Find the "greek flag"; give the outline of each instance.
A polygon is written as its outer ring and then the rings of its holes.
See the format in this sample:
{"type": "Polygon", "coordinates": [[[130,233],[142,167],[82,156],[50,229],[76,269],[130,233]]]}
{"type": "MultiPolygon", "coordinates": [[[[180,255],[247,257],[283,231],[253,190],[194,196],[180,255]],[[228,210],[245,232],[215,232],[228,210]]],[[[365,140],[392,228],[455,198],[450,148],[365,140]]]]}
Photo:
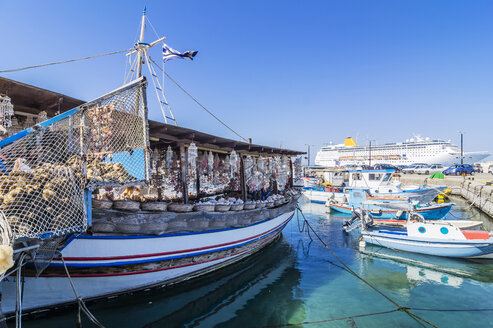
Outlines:
{"type": "Polygon", "coordinates": [[[186,51],[183,53],[181,53],[165,44],[163,44],[163,61],[165,62],[168,60],[176,57],[191,60],[193,60],[193,58],[197,53],[199,51],[186,51]]]}

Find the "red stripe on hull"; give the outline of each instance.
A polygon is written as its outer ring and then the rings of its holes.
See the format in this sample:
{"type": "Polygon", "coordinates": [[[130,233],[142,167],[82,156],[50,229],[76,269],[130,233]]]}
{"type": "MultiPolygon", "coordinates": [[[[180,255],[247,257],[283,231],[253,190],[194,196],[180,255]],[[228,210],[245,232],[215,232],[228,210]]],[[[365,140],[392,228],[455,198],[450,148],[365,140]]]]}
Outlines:
{"type": "MultiPolygon", "coordinates": [[[[198,262],[189,263],[163,268],[130,272],[113,273],[101,274],[75,274],[71,273],[70,276],[80,278],[102,277],[121,276],[150,273],[185,267],[206,263],[223,259],[227,257],[235,256],[260,247],[264,245],[279,235],[282,231],[282,228],[280,231],[259,244],[255,247],[248,248],[234,253],[232,253],[228,256],[224,256],[212,259],[210,259],[198,262]]],[[[61,275],[42,275],[40,276],[46,278],[57,277],[67,277],[63,274],[61,275]]],[[[286,224],[287,222],[283,223],[286,224]]]]}
{"type": "MultiPolygon", "coordinates": [[[[235,241],[226,243],[209,246],[178,251],[157,253],[147,254],[142,254],[125,256],[105,257],[64,257],[64,261],[87,261],[110,260],[131,259],[138,258],[151,257],[167,255],[178,254],[197,251],[205,250],[220,247],[226,246],[254,239],[261,236],[269,233],[275,230],[287,222],[293,217],[294,213],[288,219],[279,225],[267,231],[250,237],[235,241]]],[[[52,261],[62,261],[58,258],[52,261]]]]}

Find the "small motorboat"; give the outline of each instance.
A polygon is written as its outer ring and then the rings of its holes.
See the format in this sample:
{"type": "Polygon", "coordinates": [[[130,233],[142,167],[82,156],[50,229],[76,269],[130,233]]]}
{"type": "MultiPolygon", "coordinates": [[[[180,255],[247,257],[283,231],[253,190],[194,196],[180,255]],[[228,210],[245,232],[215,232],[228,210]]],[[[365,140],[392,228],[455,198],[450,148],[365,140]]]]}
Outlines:
{"type": "Polygon", "coordinates": [[[360,246],[368,243],[397,250],[431,255],[448,257],[493,259],[493,233],[479,230],[461,230],[459,226],[454,225],[451,221],[438,221],[428,222],[419,214],[415,212],[411,212],[405,225],[401,225],[375,224],[371,214],[365,213],[359,208],[353,211],[353,216],[351,220],[345,222],[343,226],[346,231],[354,229],[351,225],[356,221],[360,221],[362,240],[360,246]]]}
{"type": "Polygon", "coordinates": [[[349,192],[349,200],[346,202],[338,202],[334,200],[328,200],[326,204],[332,210],[347,214],[352,214],[354,208],[361,208],[364,213],[370,213],[374,219],[388,219],[407,220],[410,212],[413,211],[423,216],[425,220],[439,220],[444,218],[455,204],[453,203],[444,203],[440,204],[432,203],[426,204],[420,203],[414,199],[404,196],[399,195],[391,196],[384,195],[371,196],[366,190],[360,189],[351,189],[349,192]]]}

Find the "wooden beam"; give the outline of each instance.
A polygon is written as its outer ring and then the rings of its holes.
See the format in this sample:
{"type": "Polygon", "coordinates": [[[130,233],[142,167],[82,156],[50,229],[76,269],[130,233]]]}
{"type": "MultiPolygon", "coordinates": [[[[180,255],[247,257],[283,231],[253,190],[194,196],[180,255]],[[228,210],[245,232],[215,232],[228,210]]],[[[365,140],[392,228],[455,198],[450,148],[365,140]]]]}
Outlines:
{"type": "Polygon", "coordinates": [[[185,204],[188,204],[188,194],[187,173],[187,157],[185,149],[183,142],[181,145],[180,143],[180,162],[182,186],[183,200],[185,204]]]}
{"type": "Polygon", "coordinates": [[[246,180],[245,173],[244,160],[242,155],[240,153],[240,184],[242,200],[246,203],[247,197],[246,180]]]}

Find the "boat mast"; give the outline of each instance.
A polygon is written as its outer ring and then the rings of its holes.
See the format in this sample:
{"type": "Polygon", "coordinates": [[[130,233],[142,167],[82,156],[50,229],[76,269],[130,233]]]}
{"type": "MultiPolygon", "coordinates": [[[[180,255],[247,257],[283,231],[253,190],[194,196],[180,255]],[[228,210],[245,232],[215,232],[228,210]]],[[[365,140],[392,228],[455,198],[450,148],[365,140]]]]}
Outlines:
{"type": "Polygon", "coordinates": [[[144,8],[141,21],[141,27],[139,40],[136,46],[137,50],[137,78],[141,77],[142,66],[143,62],[143,52],[144,52],[146,48],[144,42],[145,23],[146,13],[146,8],[144,8]]]}

